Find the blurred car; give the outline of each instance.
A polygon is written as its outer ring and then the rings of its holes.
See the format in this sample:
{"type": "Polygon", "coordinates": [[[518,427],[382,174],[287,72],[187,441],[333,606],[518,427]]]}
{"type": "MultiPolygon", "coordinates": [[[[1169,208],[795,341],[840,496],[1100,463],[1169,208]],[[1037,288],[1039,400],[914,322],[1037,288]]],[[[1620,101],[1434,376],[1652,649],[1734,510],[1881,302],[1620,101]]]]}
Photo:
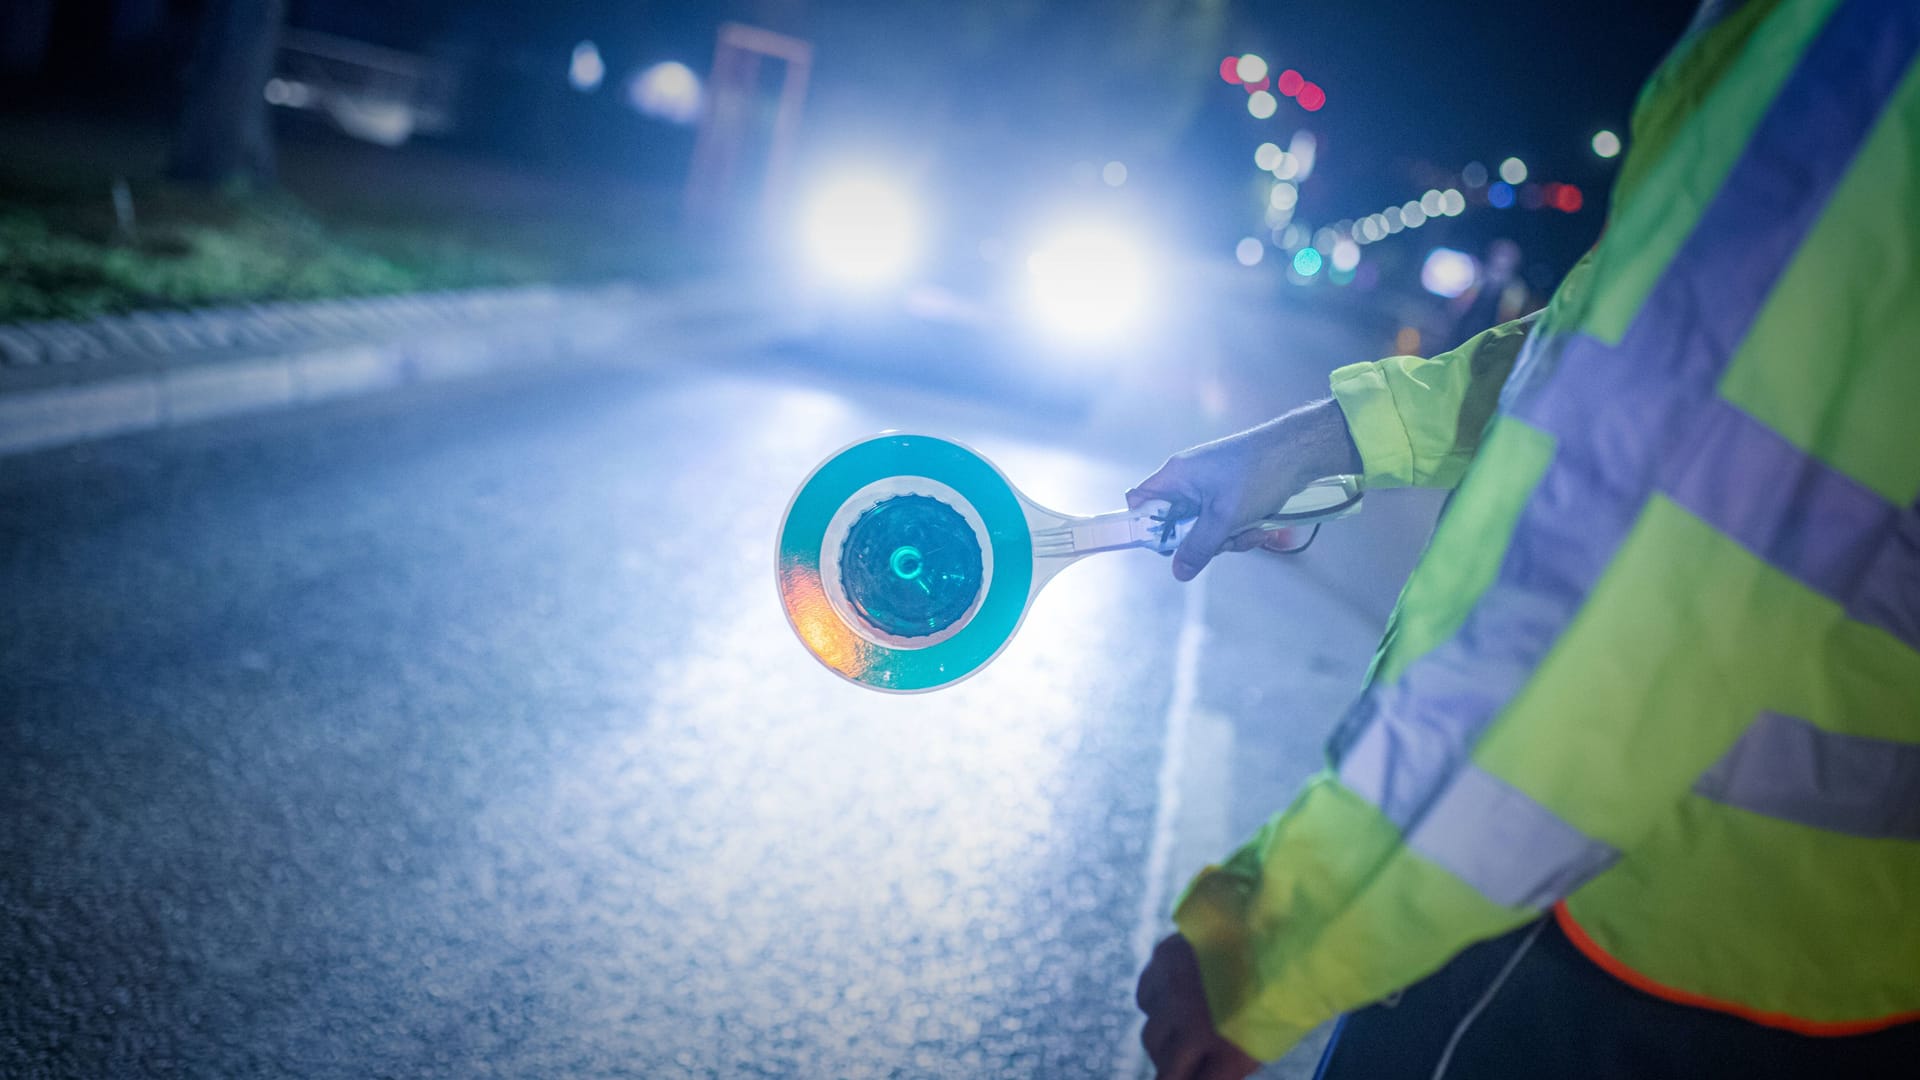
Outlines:
{"type": "Polygon", "coordinates": [[[784,228],[784,251],[803,330],[787,343],[825,363],[958,391],[1017,398],[1058,408],[1083,408],[1099,395],[1104,383],[1133,364],[1144,363],[1164,325],[1169,254],[1152,221],[1112,182],[1069,174],[1053,183],[1035,182],[1011,169],[995,175],[920,172],[852,163],[815,170],[799,188],[793,219],[784,228]]]}

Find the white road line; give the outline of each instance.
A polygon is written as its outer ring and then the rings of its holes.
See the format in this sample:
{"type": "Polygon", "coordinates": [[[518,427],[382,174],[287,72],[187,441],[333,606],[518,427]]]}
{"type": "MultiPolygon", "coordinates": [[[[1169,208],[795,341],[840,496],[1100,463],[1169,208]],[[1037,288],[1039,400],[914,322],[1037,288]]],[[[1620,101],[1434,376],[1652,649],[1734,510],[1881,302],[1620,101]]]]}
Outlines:
{"type": "MultiPolygon", "coordinates": [[[[1158,777],[1156,810],[1146,864],[1142,901],[1133,937],[1134,973],[1143,970],[1166,924],[1170,867],[1181,810],[1181,778],[1185,770],[1190,727],[1199,692],[1198,666],[1205,635],[1205,574],[1185,586],[1182,616],[1175,649],[1172,685],[1164,722],[1164,754],[1158,777]]],[[[1136,1015],[1119,1049],[1114,1071],[1115,1080],[1133,1080],[1142,1075],[1146,1064],[1139,1040],[1145,1017],[1136,1015]]],[[[1128,981],[1128,997],[1131,1001],[1132,981],[1128,981]]]]}

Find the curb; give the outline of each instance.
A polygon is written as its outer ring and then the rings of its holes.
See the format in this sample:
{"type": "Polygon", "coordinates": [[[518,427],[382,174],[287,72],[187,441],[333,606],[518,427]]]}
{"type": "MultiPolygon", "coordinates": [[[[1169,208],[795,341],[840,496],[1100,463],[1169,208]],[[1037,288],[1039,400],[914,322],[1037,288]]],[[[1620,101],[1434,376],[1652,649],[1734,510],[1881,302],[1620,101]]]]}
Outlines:
{"type": "Polygon", "coordinates": [[[538,287],[130,315],[85,321],[0,326],[0,457],[241,414],[265,412],[513,368],[551,366],[608,355],[624,346],[667,339],[686,347],[748,346],[777,334],[769,306],[753,301],[738,281],[702,281],[658,291],[627,283],[580,289],[538,287]]]}

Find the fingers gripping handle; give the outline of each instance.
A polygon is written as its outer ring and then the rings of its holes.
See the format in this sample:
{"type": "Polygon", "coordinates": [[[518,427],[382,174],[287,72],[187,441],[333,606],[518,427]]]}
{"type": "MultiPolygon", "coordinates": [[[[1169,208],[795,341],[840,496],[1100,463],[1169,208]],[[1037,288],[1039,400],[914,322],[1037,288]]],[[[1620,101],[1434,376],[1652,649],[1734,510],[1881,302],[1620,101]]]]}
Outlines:
{"type": "MultiPolygon", "coordinates": [[[[1362,496],[1358,477],[1337,476],[1317,480],[1291,498],[1275,513],[1259,520],[1253,527],[1268,530],[1315,524],[1348,516],[1358,511],[1362,496]]],[[[1172,505],[1163,500],[1149,500],[1135,510],[1122,515],[1104,515],[1102,519],[1123,516],[1135,523],[1130,531],[1138,538],[1134,543],[1114,546],[1143,546],[1162,554],[1171,554],[1185,538],[1197,520],[1197,515],[1171,519],[1172,505]]]]}

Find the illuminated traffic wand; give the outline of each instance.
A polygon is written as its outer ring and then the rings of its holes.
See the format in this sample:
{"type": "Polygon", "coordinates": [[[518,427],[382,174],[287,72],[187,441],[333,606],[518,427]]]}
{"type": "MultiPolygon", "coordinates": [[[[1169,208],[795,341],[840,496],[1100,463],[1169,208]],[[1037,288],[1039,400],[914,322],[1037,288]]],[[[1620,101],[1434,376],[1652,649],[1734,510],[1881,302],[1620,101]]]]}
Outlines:
{"type": "MultiPolygon", "coordinates": [[[[789,622],[806,648],[828,668],[858,685],[886,692],[917,693],[946,687],[979,671],[1006,647],[1041,589],[1066,566],[1090,554],[1136,547],[1171,555],[1197,518],[1174,518],[1167,502],[1153,500],[1137,508],[1082,518],[1043,508],[1017,490],[991,462],[963,445],[933,436],[887,433],[851,444],[820,463],[798,488],[781,523],[776,556],[777,587],[789,622]]],[[[1256,526],[1265,530],[1316,524],[1357,512],[1361,499],[1358,477],[1340,476],[1317,480],[1256,526]]]]}

